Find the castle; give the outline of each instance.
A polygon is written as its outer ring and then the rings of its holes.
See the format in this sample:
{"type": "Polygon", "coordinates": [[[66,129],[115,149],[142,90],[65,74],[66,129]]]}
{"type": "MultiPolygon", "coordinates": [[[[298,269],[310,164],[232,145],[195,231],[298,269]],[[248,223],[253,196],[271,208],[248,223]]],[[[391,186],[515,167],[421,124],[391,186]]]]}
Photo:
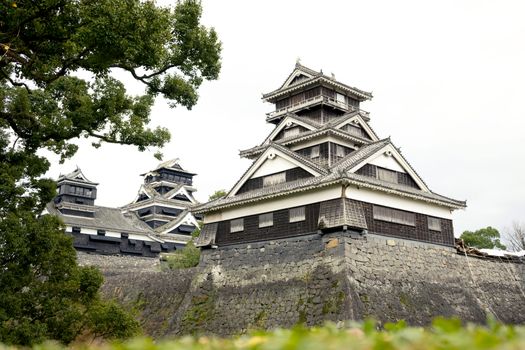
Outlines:
{"type": "Polygon", "coordinates": [[[372,99],[372,94],[339,82],[332,77],[298,64],[279,89],[263,95],[263,100],[275,104],[275,110],[267,115],[266,121],[276,126],[260,145],[241,151],[240,155],[254,161],[225,197],[196,207],[193,211],[204,215],[204,226],[196,245],[205,248],[298,236],[316,232],[351,231],[357,234],[371,233],[449,246],[455,245],[451,212],[466,207],[466,202],[434,194],[389,138],[380,139],[369,124],[370,118],[368,113],[360,109],[360,103],[372,99]]]}
{"type": "Polygon", "coordinates": [[[184,247],[191,238],[191,234],[198,225],[196,218],[191,214],[190,208],[198,203],[192,195],[196,189],[192,186],[194,174],[183,169],[179,164],[178,158],[159,164],[155,169],[143,174],[144,180],[135,199],[130,203],[120,208],[112,208],[95,205],[98,184],[87,179],[79,168],[69,174],[60,176],[57,183],[58,194],[54,201],[48,204],[46,209],[48,213],[60,216],[66,227],[66,232],[74,237],[74,246],[77,250],[101,254],[112,254],[157,257],[162,252],[168,252],[184,247]]]}

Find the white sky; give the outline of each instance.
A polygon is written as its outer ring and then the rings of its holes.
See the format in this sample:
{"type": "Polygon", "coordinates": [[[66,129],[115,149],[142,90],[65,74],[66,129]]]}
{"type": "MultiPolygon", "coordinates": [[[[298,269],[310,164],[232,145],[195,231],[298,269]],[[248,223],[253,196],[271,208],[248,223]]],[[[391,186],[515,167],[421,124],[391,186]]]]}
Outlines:
{"type": "MultiPolygon", "coordinates": [[[[466,229],[473,230],[491,225],[501,230],[516,220],[525,222],[525,138],[523,134],[525,127],[525,1],[387,1],[221,1],[203,0],[204,24],[215,27],[223,44],[223,66],[219,80],[202,84],[199,103],[189,112],[182,108],[170,109],[165,101],[158,99],[152,113],[152,125],[163,125],[170,129],[173,139],[164,150],[165,159],[179,157],[183,167],[198,174],[194,179],[198,199],[203,201],[218,188],[230,189],[250,164],[249,160],[239,158],[238,151],[261,143],[273,127],[265,123],[265,113],[272,111],[272,105],[260,101],[261,94],[278,88],[293,69],[298,56],[303,65],[329,74],[333,72],[339,81],[374,93],[374,100],[361,104],[364,110],[371,112],[371,125],[381,138],[389,136],[434,192],[458,199],[467,199],[468,210],[454,212],[456,236],[466,229]]],[[[97,151],[83,141],[80,151],[71,160],[59,165],[56,158],[47,176],[54,177],[72,171],[78,164],[89,179],[100,183],[97,204],[108,206],[122,206],[134,198],[142,181],[140,174],[152,168],[158,163],[153,157],[153,151],[141,153],[131,147],[105,145],[97,151]]],[[[126,77],[126,83],[132,93],[140,93],[141,87],[126,77]]]]}

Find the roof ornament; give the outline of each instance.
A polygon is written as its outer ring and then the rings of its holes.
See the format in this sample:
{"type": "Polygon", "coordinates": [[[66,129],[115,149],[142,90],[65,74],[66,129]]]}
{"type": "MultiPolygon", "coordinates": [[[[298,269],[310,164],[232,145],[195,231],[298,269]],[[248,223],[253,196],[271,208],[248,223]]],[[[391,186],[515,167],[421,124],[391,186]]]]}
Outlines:
{"type": "Polygon", "coordinates": [[[332,71],[331,74],[331,78],[332,80],[336,80],[335,77],[335,75],[332,71]]]}
{"type": "Polygon", "coordinates": [[[296,58],[296,62],[295,66],[297,67],[301,66],[301,59],[299,56],[296,58]]]}

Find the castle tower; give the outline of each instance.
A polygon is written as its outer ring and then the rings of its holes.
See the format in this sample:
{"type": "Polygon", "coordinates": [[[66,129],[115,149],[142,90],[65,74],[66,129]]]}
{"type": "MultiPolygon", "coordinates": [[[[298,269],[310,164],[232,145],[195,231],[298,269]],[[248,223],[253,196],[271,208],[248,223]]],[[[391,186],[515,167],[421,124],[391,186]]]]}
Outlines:
{"type": "Polygon", "coordinates": [[[77,167],[76,170],[68,174],[60,176],[57,182],[57,188],[58,194],[54,201],[58,210],[65,215],[71,215],[87,217],[94,217],[94,210],[95,200],[97,196],[97,183],[90,181],[85,177],[80,168],[77,167]]]}
{"type": "Polygon", "coordinates": [[[183,169],[180,165],[178,159],[174,159],[161,163],[154,169],[141,175],[144,177],[144,182],[141,186],[136,197],[133,202],[122,208],[134,212],[159,235],[167,235],[166,237],[173,239],[178,239],[180,244],[185,244],[191,237],[191,233],[195,230],[198,225],[197,221],[190,211],[191,207],[198,203],[192,195],[196,190],[193,186],[193,178],[196,174],[183,169]]]}
{"type": "Polygon", "coordinates": [[[204,215],[204,224],[197,244],[202,247],[211,247],[341,230],[346,230],[359,234],[374,234],[399,237],[451,246],[454,242],[451,211],[466,207],[466,203],[433,193],[413,168],[389,139],[380,139],[369,124],[369,114],[359,108],[361,103],[372,98],[372,94],[339,82],[335,78],[297,64],[295,68],[278,90],[263,95],[263,100],[275,104],[275,110],[267,114],[267,122],[275,124],[275,128],[261,144],[240,152],[241,157],[253,159],[253,163],[225,197],[199,206],[193,211],[204,215]]]}

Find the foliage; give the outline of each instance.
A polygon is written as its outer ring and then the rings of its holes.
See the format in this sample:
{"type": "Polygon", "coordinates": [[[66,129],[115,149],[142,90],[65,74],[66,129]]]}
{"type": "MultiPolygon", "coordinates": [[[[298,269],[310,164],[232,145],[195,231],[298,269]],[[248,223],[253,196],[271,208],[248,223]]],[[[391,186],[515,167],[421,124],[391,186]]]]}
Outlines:
{"type": "MultiPolygon", "coordinates": [[[[160,349],[211,350],[269,350],[330,349],[334,350],[343,349],[363,350],[374,349],[405,350],[414,349],[426,350],[457,349],[487,350],[492,349],[525,349],[525,326],[510,326],[492,323],[485,327],[472,325],[462,326],[460,321],[456,320],[436,319],[430,327],[426,329],[414,327],[407,327],[404,321],[384,325],[385,330],[378,330],[373,320],[343,328],[338,328],[332,324],[308,329],[303,327],[298,327],[289,330],[279,329],[269,332],[253,332],[249,334],[231,338],[201,337],[185,337],[178,339],[155,342],[149,338],[139,338],[123,343],[84,346],[88,349],[124,350],[141,349],[155,350],[160,349]]],[[[38,349],[49,350],[61,349],[53,344],[46,344],[38,349]]]]}
{"type": "Polygon", "coordinates": [[[514,251],[520,251],[525,250],[525,225],[515,221],[512,225],[512,229],[506,229],[504,236],[510,247],[514,251]]]}
{"type": "Polygon", "coordinates": [[[208,201],[210,201],[218,199],[227,195],[227,192],[223,189],[219,189],[221,190],[216,190],[214,193],[209,196],[208,201]]]}
{"type": "Polygon", "coordinates": [[[85,331],[120,337],[132,333],[137,327],[116,305],[100,302],[98,292],[102,279],[98,272],[77,266],[71,240],[64,235],[64,228],[57,218],[39,215],[56,194],[55,181],[42,178],[50,164],[40,151],[47,150],[58,154],[63,160],[73,155],[78,148],[72,141],[80,137],[90,137],[97,148],[102,142],[135,145],[142,151],[149,147],[162,147],[171,137],[165,128],[149,129],[149,113],[155,97],[160,95],[170,100],[173,106],[179,104],[190,109],[197,101],[197,90],[204,79],[217,79],[220,67],[220,44],[213,29],[207,29],[199,23],[202,10],[199,0],[182,0],[173,8],[162,8],[149,1],[131,0],[44,0],[38,1],[16,0],[0,0],[0,306],[0,341],[7,343],[30,344],[50,338],[66,343],[85,331]],[[144,96],[129,96],[123,83],[111,76],[113,70],[122,70],[144,85],[146,89],[144,96]]]}
{"type": "Polygon", "coordinates": [[[464,231],[460,237],[469,246],[479,248],[479,249],[488,248],[488,249],[497,248],[505,250],[506,248],[500,241],[500,234],[498,230],[489,226],[485,228],[483,228],[473,232],[469,231],[464,231]]]}
{"type": "Polygon", "coordinates": [[[200,258],[200,249],[196,247],[194,243],[194,239],[200,234],[200,227],[197,227],[192,234],[192,239],[188,242],[184,248],[176,250],[174,253],[169,254],[165,254],[163,257],[169,269],[181,269],[194,267],[198,265],[200,258]]]}

